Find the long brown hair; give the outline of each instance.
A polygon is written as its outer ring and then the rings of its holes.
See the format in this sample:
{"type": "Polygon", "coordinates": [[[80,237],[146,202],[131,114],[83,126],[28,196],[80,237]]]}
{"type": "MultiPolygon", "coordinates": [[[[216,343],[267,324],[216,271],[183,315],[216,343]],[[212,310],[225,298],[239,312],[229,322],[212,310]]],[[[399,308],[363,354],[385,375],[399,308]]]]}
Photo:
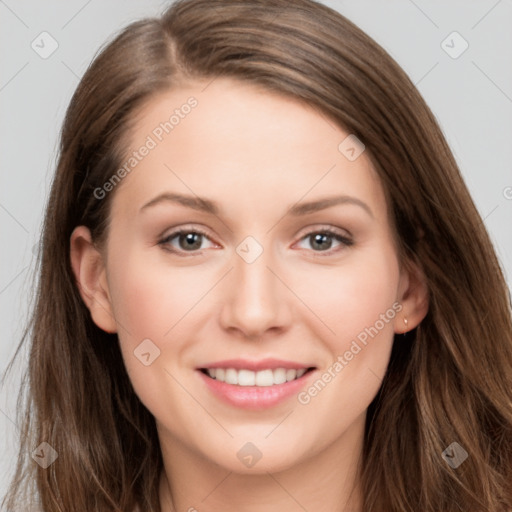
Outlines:
{"type": "Polygon", "coordinates": [[[430,306],[424,321],[405,338],[396,336],[384,383],[367,411],[362,479],[365,512],[439,512],[464,511],[500,512],[512,510],[512,325],[509,292],[490,240],[436,120],[407,75],[382,48],[342,15],[312,0],[184,0],[173,3],[162,17],[132,23],[101,51],[83,77],[70,103],[62,130],[59,159],[46,212],[39,265],[36,304],[20,346],[28,339],[31,344],[27,381],[19,396],[24,396],[19,461],[5,504],[9,510],[27,509],[23,496],[36,496],[41,511],[132,511],[137,504],[143,510],[159,511],[158,486],[162,463],[154,419],[136,396],[122,362],[117,336],[96,328],[80,296],[70,265],[69,240],[73,228],[83,223],[98,242],[106,236],[113,191],[100,201],[94,194],[122,165],[126,139],[139,108],[156,93],[193,79],[210,80],[222,76],[250,82],[311,105],[337,125],[362,140],[385,189],[403,262],[413,262],[423,270],[428,285],[430,306]],[[30,453],[45,440],[59,455],[46,470],[32,460],[30,453]],[[469,455],[456,469],[447,463],[441,454],[455,442],[469,455]]]}

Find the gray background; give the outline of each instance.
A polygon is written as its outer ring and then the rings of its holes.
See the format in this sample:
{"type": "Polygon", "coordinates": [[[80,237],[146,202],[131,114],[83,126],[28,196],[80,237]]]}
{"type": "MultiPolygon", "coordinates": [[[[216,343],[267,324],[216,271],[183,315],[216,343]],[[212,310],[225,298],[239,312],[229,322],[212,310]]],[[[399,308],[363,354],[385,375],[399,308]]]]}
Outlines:
{"type": "MultiPolygon", "coordinates": [[[[28,310],[34,259],[33,250],[39,236],[44,207],[56,159],[58,134],[65,110],[78,81],[100,46],[124,25],[138,18],[158,14],[169,4],[163,1],[122,1],[76,0],[65,2],[0,0],[0,158],[0,219],[1,247],[0,280],[0,373],[4,370],[17,345],[28,310]],[[58,49],[45,60],[31,47],[32,41],[42,46],[40,33],[47,31],[58,43],[58,49]]],[[[438,119],[459,164],[471,193],[494,243],[511,289],[512,282],[512,87],[512,0],[449,1],[415,0],[342,0],[323,2],[348,17],[384,47],[406,71],[417,86],[438,119]],[[453,54],[461,49],[464,41],[448,36],[456,30],[470,46],[457,59],[448,55],[441,45],[453,54]]],[[[0,497],[4,496],[9,476],[14,467],[18,434],[15,422],[15,401],[21,367],[18,363],[13,377],[0,392],[0,497]]]]}

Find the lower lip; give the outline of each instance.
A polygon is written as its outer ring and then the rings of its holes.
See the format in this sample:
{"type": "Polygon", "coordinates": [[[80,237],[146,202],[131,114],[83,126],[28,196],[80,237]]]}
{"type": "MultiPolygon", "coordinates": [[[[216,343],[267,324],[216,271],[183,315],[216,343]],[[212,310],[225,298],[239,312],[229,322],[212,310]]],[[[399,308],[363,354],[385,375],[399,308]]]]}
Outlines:
{"type": "Polygon", "coordinates": [[[314,371],[314,370],[309,371],[299,378],[285,383],[269,386],[242,386],[229,384],[209,377],[201,371],[197,370],[203,380],[208,387],[214,394],[230,404],[240,408],[257,410],[271,407],[276,405],[293,395],[297,394],[304,386],[307,380],[314,371]]]}

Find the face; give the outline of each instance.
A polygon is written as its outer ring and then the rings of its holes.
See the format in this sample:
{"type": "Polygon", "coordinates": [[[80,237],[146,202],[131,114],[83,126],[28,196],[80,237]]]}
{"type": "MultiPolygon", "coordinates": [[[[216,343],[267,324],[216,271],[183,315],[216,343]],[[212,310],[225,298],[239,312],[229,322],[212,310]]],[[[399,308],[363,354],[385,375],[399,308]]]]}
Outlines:
{"type": "Polygon", "coordinates": [[[355,159],[360,147],[343,140],[349,135],[317,111],[298,102],[236,81],[216,79],[203,91],[205,84],[190,85],[152,98],[138,117],[128,145],[133,167],[119,183],[101,190],[113,194],[110,227],[98,282],[105,295],[101,308],[90,307],[95,321],[104,330],[117,331],[124,361],[136,394],[156,419],[161,443],[237,472],[272,471],[289,468],[362,431],[366,410],[379,388],[389,360],[394,334],[403,330],[409,280],[399,264],[383,188],[365,152],[355,159]],[[165,123],[178,108],[171,130],[165,123]],[[262,460],[251,469],[250,457],[258,458],[262,460]]]}

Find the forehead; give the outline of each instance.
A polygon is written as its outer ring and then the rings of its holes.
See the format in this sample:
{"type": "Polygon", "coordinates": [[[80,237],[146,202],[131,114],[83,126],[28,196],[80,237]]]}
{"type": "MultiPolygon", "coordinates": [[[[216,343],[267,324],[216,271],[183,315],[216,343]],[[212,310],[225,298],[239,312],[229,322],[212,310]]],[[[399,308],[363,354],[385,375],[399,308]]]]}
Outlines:
{"type": "Polygon", "coordinates": [[[296,202],[336,193],[356,195],[362,200],[373,203],[378,208],[384,199],[380,181],[364,152],[353,162],[343,152],[345,139],[350,135],[317,110],[294,99],[266,91],[251,84],[218,77],[212,82],[198,82],[162,93],[150,99],[138,113],[134,121],[124,162],[129,170],[118,187],[115,201],[125,209],[132,210],[165,191],[183,193],[212,198],[234,214],[243,210],[257,211],[263,205],[281,204],[283,208],[296,202]]]}

